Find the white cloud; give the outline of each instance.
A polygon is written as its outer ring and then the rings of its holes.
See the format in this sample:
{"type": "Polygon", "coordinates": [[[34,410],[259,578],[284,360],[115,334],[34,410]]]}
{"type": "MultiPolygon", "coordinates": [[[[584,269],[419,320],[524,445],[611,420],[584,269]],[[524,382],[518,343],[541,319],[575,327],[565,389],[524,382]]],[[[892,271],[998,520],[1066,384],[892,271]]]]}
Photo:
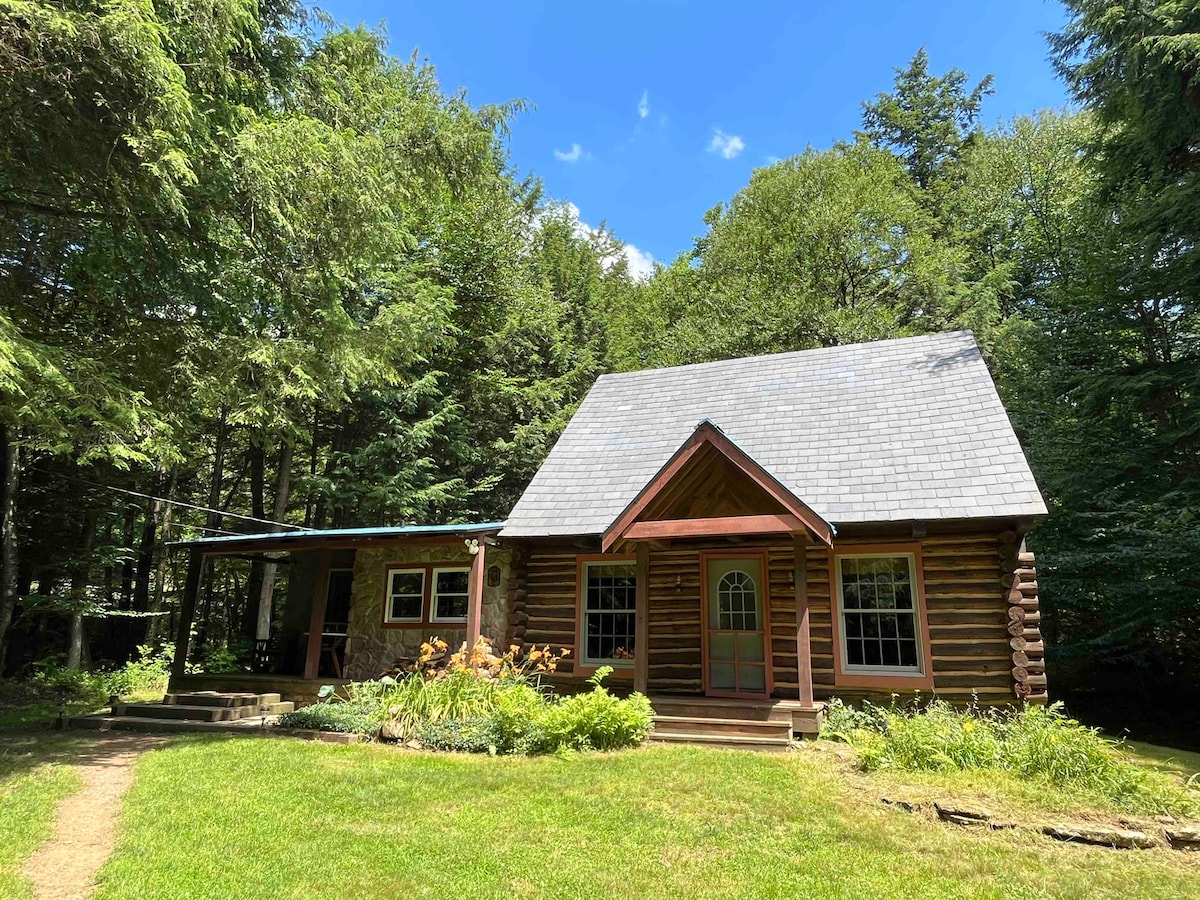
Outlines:
{"type": "Polygon", "coordinates": [[[560,161],[571,163],[575,163],[582,159],[586,159],[590,158],[590,154],[585,151],[579,143],[573,143],[570,150],[566,151],[562,151],[556,148],[553,152],[556,159],[560,161]]]}
{"type": "MultiPolygon", "coordinates": [[[[621,255],[626,261],[630,277],[638,281],[648,280],[653,275],[655,261],[652,255],[629,243],[623,243],[621,255]]],[[[585,238],[598,234],[598,230],[580,219],[580,210],[574,203],[566,202],[564,206],[574,226],[575,235],[585,238]]],[[[607,270],[618,262],[619,257],[610,257],[601,260],[601,265],[607,270]]]]}
{"type": "Polygon", "coordinates": [[[707,148],[709,152],[719,153],[724,159],[729,160],[738,156],[746,146],[742,137],[737,135],[727,135],[720,129],[714,129],[714,134],[707,148]]]}
{"type": "Polygon", "coordinates": [[[643,93],[637,107],[639,118],[644,119],[648,117],[650,113],[650,109],[647,89],[643,93]]]}

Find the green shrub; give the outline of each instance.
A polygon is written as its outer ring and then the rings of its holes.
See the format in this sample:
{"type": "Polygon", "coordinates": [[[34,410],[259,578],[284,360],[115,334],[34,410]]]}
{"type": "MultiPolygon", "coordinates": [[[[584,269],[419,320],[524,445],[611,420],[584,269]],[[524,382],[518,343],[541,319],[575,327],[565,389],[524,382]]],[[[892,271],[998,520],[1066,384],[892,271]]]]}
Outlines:
{"type": "Polygon", "coordinates": [[[1096,796],[1132,813],[1171,813],[1189,815],[1200,811],[1200,796],[1167,775],[1146,769],[1133,761],[1120,744],[1066,716],[1060,704],[1024,707],[1018,710],[957,709],[938,699],[924,707],[872,707],[853,715],[836,709],[838,729],[822,728],[822,736],[844,739],[856,748],[861,769],[914,771],[1003,770],[1096,796]]]}
{"type": "Polygon", "coordinates": [[[174,645],[169,643],[164,645],[156,652],[151,645],[140,645],[137,649],[137,657],[119,668],[100,675],[107,693],[121,695],[145,693],[165,693],[168,685],[171,664],[174,654],[174,645]]]}
{"type": "Polygon", "coordinates": [[[819,736],[825,739],[849,741],[849,737],[853,732],[865,730],[882,733],[886,727],[885,714],[887,709],[864,701],[860,707],[845,703],[839,698],[833,697],[826,704],[825,716],[821,724],[819,736]]]}
{"type": "Polygon", "coordinates": [[[352,702],[332,701],[323,701],[280,716],[279,727],[370,735],[374,735],[379,729],[378,707],[372,705],[352,702]]]}
{"type": "Polygon", "coordinates": [[[424,746],[430,749],[442,751],[477,753],[494,753],[502,752],[502,737],[496,721],[492,716],[468,719],[452,719],[426,723],[421,730],[419,739],[424,746]]]}
{"type": "Polygon", "coordinates": [[[592,680],[593,690],[558,699],[546,705],[534,722],[524,741],[526,752],[555,752],[563,750],[611,750],[639,745],[646,739],[653,727],[653,711],[647,697],[637,692],[625,699],[612,696],[600,683],[611,669],[603,667],[592,680]]]}

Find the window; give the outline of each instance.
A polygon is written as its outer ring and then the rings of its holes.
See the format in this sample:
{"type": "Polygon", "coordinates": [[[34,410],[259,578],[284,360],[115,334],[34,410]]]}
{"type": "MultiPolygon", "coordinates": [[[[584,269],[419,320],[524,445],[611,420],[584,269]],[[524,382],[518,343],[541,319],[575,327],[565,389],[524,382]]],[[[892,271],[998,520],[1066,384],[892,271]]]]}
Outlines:
{"type": "Polygon", "coordinates": [[[469,568],[445,568],[433,570],[433,592],[431,614],[431,622],[465,622],[467,618],[469,595],[469,568]]]}
{"type": "Polygon", "coordinates": [[[418,623],[422,621],[423,605],[426,573],[424,569],[398,569],[389,571],[388,600],[386,612],[386,621],[390,623],[418,623]]]}
{"type": "Polygon", "coordinates": [[[855,672],[906,675],[922,675],[914,557],[910,554],[898,555],[858,555],[837,557],[838,589],[841,621],[842,667],[847,674],[855,672]]]}
{"type": "Polygon", "coordinates": [[[733,570],[723,575],[718,584],[718,628],[722,630],[735,630],[758,631],[756,589],[754,580],[746,573],[739,570],[733,570]]]}
{"type": "Polygon", "coordinates": [[[635,650],[636,566],[634,562],[614,563],[584,563],[584,663],[618,664],[631,662],[635,650]]]}

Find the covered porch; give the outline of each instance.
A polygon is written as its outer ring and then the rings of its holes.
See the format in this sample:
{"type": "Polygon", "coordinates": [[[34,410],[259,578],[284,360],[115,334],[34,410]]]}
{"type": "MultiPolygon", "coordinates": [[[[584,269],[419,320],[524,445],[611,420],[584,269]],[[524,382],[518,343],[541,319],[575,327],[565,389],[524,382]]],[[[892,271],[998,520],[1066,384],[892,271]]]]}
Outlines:
{"type": "Polygon", "coordinates": [[[435,627],[448,639],[474,643],[484,631],[485,579],[498,580],[498,559],[489,553],[500,525],[494,523],[478,525],[365,528],[229,536],[177,542],[172,547],[188,553],[187,578],[180,608],[171,690],[254,690],[264,686],[301,700],[313,698],[320,685],[377,675],[403,655],[409,645],[428,638],[427,630],[435,627]],[[207,561],[211,557],[263,562],[288,568],[286,599],[264,618],[269,629],[258,636],[250,672],[199,675],[186,672],[193,625],[207,561]],[[423,583],[415,619],[392,623],[389,608],[394,603],[387,575],[398,565],[425,575],[447,572],[462,580],[452,613],[433,623],[429,600],[434,588],[423,583]]]}

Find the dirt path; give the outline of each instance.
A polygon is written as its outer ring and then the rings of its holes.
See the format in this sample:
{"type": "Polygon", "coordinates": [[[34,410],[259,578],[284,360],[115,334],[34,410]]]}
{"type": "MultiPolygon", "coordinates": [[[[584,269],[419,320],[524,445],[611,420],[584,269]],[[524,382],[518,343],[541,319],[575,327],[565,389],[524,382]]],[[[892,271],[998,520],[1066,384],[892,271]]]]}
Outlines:
{"type": "Polygon", "coordinates": [[[35,897],[41,900],[73,900],[90,896],[94,887],[94,876],[111,854],[116,838],[116,823],[124,794],[133,781],[133,763],[146,750],[163,743],[166,738],[146,735],[120,734],[101,736],[83,750],[81,757],[70,760],[78,769],[84,784],[82,789],[61,801],[58,808],[52,837],[30,857],[23,868],[22,875],[32,882],[35,897]]]}

